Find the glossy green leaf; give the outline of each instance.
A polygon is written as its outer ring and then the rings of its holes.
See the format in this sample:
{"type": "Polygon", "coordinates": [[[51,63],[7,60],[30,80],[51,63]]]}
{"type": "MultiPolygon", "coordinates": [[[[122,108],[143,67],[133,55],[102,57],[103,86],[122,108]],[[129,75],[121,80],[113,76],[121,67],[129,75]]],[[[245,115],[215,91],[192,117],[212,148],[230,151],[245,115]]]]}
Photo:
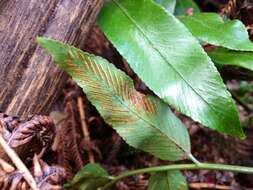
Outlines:
{"type": "Polygon", "coordinates": [[[253,71],[253,54],[252,52],[248,52],[234,51],[223,48],[216,48],[216,49],[209,51],[208,52],[209,57],[217,64],[221,66],[228,65],[240,67],[253,71]]]}
{"type": "Polygon", "coordinates": [[[87,164],[83,169],[79,171],[69,183],[65,184],[65,187],[70,189],[89,190],[94,190],[100,187],[102,187],[110,181],[109,175],[108,174],[100,165],[96,164],[87,164]]]}
{"type": "Polygon", "coordinates": [[[186,190],[188,189],[186,180],[184,176],[182,175],[180,171],[170,171],[166,172],[156,173],[151,176],[148,183],[148,190],[186,190]]]}
{"type": "Polygon", "coordinates": [[[200,14],[195,14],[191,16],[182,16],[178,17],[185,25],[195,37],[202,41],[213,45],[220,46],[230,49],[234,50],[249,51],[253,51],[253,43],[249,39],[248,33],[245,27],[241,21],[237,20],[228,20],[224,21],[221,16],[215,13],[198,13],[200,14]]]}
{"type": "Polygon", "coordinates": [[[154,1],[162,6],[168,11],[173,14],[175,10],[176,2],[176,0],[156,0],[154,1]]]}
{"type": "Polygon", "coordinates": [[[188,9],[193,9],[191,10],[193,14],[201,12],[200,11],[200,10],[196,3],[195,4],[194,0],[177,0],[175,11],[175,15],[183,15],[188,14],[186,13],[190,10],[188,9]]]}
{"type": "Polygon", "coordinates": [[[115,66],[109,63],[104,59],[83,52],[73,47],[52,40],[39,38],[39,43],[51,53],[61,68],[68,72],[77,83],[82,87],[88,98],[97,109],[106,122],[110,124],[128,144],[134,147],[150,153],[162,159],[173,160],[178,160],[183,159],[190,154],[190,143],[188,133],[185,127],[181,122],[171,111],[168,106],[159,99],[152,96],[146,96],[136,91],[132,80],[123,72],[115,68],[115,66]]]}
{"type": "Polygon", "coordinates": [[[128,62],[132,68],[138,75],[158,96],[181,112],[211,128],[227,134],[244,137],[240,124],[236,107],[219,74],[216,68],[199,43],[191,34],[182,23],[179,22],[175,17],[153,2],[149,0],[112,0],[105,5],[98,19],[99,26],[113,44],[128,62]]]}

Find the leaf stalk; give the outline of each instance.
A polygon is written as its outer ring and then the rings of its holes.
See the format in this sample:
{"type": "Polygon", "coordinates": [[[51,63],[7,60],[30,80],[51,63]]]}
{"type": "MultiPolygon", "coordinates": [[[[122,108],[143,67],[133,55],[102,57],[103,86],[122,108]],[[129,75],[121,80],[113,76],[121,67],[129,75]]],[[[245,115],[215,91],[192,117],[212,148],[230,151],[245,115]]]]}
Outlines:
{"type": "Polygon", "coordinates": [[[177,170],[214,170],[227,171],[236,172],[240,173],[253,174],[253,167],[237,166],[221,164],[201,163],[197,163],[199,164],[178,164],[161,166],[146,168],[129,171],[125,172],[120,175],[113,178],[112,179],[112,180],[103,187],[98,189],[99,190],[105,190],[124,178],[127,177],[144,173],[164,172],[166,171],[177,170]]]}
{"type": "Polygon", "coordinates": [[[190,153],[188,156],[191,161],[197,165],[200,165],[202,163],[199,161],[190,153]]]}

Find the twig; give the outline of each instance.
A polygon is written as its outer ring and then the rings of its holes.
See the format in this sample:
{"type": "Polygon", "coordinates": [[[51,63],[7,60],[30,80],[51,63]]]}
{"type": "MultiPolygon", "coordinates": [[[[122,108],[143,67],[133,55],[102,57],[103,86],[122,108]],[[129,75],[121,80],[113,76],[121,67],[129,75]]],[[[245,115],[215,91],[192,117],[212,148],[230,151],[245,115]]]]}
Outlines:
{"type": "Polygon", "coordinates": [[[82,97],[79,96],[77,99],[77,103],[80,116],[81,120],[81,124],[84,137],[84,140],[87,146],[88,152],[89,161],[90,163],[94,163],[95,161],[93,153],[90,147],[90,138],[89,134],[88,127],[86,124],[85,119],[84,107],[82,97]]]}
{"type": "Polygon", "coordinates": [[[189,187],[193,189],[198,189],[209,188],[223,190],[228,190],[232,189],[231,186],[221,185],[219,185],[211,183],[191,183],[190,182],[189,187]]]}
{"type": "Polygon", "coordinates": [[[16,153],[13,149],[9,147],[9,146],[4,139],[1,133],[0,136],[0,145],[1,145],[3,149],[10,158],[15,165],[18,170],[22,173],[24,178],[33,190],[39,190],[35,181],[33,177],[27,168],[16,153]]]}

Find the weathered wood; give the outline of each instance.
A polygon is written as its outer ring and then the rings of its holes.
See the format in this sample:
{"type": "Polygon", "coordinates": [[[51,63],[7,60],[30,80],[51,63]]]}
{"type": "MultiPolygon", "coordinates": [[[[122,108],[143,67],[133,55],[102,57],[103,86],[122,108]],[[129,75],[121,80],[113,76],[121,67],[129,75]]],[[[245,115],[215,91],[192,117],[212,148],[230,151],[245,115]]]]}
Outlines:
{"type": "Polygon", "coordinates": [[[41,48],[36,43],[36,36],[45,36],[67,42],[78,47],[82,46],[89,30],[94,22],[97,15],[103,4],[104,0],[20,0],[0,0],[0,92],[0,110],[11,115],[17,115],[25,117],[31,114],[47,114],[57,97],[65,82],[67,77],[52,61],[49,55],[41,48]]]}

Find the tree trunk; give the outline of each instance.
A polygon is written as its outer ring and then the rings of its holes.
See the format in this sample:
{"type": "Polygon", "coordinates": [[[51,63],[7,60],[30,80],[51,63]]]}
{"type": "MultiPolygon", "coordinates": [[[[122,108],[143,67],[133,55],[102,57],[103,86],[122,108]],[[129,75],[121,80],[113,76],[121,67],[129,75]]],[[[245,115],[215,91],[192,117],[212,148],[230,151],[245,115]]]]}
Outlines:
{"type": "Polygon", "coordinates": [[[55,100],[56,100],[67,78],[66,74],[60,70],[52,61],[50,57],[42,48],[37,45],[36,40],[36,36],[43,36],[67,42],[78,47],[82,46],[89,30],[94,22],[97,15],[103,4],[104,0],[13,0],[0,0],[0,92],[0,110],[11,115],[17,115],[23,117],[33,114],[47,114],[55,100]]]}

